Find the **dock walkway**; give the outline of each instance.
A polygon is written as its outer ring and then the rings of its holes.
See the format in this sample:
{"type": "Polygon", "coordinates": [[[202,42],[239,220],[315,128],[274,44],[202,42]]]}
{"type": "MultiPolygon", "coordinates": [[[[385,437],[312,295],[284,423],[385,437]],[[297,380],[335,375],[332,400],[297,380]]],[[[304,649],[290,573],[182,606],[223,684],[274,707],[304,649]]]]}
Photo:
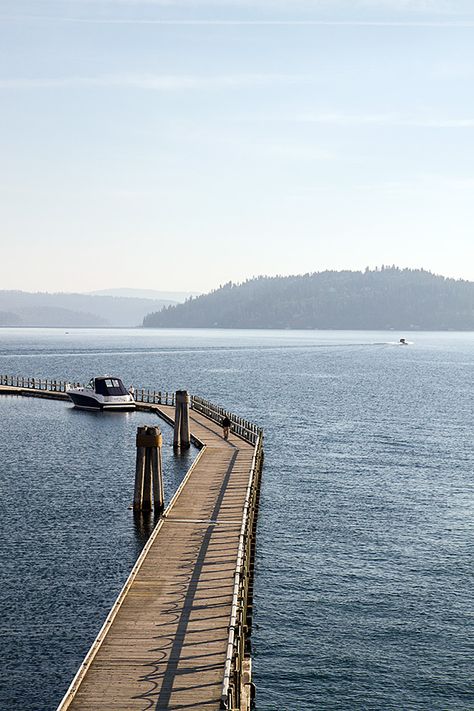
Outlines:
{"type": "MultiPolygon", "coordinates": [[[[223,440],[218,425],[193,411],[190,415],[191,431],[204,445],[188,475],[184,485],[153,533],[124,590],[104,635],[91,650],[91,656],[59,708],[75,710],[145,711],[149,709],[219,709],[226,656],[234,583],[234,575],[245,501],[254,451],[254,447],[239,439],[223,440]]],[[[169,418],[173,417],[174,408],[153,406],[169,418]]]]}
{"type": "MultiPolygon", "coordinates": [[[[234,434],[225,442],[220,425],[198,412],[190,410],[190,429],[193,437],[202,447],[188,473],[150,537],[102,628],[57,711],[95,711],[135,711],[185,709],[203,709],[211,711],[224,708],[248,708],[248,702],[228,703],[223,691],[224,677],[230,682],[229,651],[229,629],[235,619],[236,577],[238,558],[242,556],[242,530],[249,513],[248,497],[250,489],[256,486],[255,475],[257,447],[234,434]]],[[[138,408],[156,412],[171,424],[174,418],[174,407],[155,404],[139,404],[138,408]]],[[[0,391],[14,393],[16,389],[0,387],[0,391]]],[[[63,400],[64,393],[48,393],[63,400]]],[[[233,692],[239,700],[241,691],[233,692]]]]}

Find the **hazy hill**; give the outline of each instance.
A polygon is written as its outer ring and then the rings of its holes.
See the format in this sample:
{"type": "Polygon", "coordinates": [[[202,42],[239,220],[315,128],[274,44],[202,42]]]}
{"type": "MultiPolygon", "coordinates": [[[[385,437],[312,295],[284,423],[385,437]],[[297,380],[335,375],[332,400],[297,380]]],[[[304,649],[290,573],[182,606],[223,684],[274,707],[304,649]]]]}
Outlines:
{"type": "Polygon", "coordinates": [[[145,315],[152,309],[158,310],[172,302],[162,299],[132,298],[61,293],[34,293],[19,291],[0,291],[0,326],[49,326],[53,327],[136,326],[141,324],[145,315]]]}
{"type": "Polygon", "coordinates": [[[182,304],[165,308],[159,313],[150,313],[144,320],[145,327],[195,327],[325,329],[474,330],[474,282],[450,279],[435,275],[427,271],[383,267],[372,271],[367,269],[364,273],[348,271],[328,271],[288,277],[259,277],[237,285],[229,283],[206,295],[191,299],[182,304]]]}
{"type": "Polygon", "coordinates": [[[90,292],[91,295],[136,298],[143,298],[178,303],[184,302],[188,297],[200,295],[197,292],[171,291],[162,291],[147,289],[121,288],[113,288],[90,292]]]}
{"type": "Polygon", "coordinates": [[[65,308],[50,306],[42,307],[23,307],[18,313],[9,315],[15,317],[9,319],[2,318],[5,312],[0,312],[0,326],[25,326],[48,327],[98,327],[107,325],[106,321],[90,313],[70,310],[65,308]]]}
{"type": "Polygon", "coordinates": [[[0,326],[14,326],[21,325],[20,321],[20,317],[16,314],[11,312],[0,311],[0,326]]]}

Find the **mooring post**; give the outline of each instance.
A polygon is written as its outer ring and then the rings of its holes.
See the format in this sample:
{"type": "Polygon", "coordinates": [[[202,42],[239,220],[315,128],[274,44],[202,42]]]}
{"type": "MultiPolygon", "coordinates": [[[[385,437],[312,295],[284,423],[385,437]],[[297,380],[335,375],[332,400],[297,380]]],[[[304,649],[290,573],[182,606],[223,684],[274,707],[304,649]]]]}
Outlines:
{"type": "Polygon", "coordinates": [[[141,439],[146,431],[146,427],[137,427],[136,445],[137,447],[135,480],[134,499],[133,506],[134,510],[141,510],[142,506],[143,484],[143,479],[145,459],[145,447],[140,444],[141,439]]]}
{"type": "Polygon", "coordinates": [[[155,513],[159,513],[163,510],[164,504],[162,473],[162,459],[161,455],[162,441],[161,430],[157,427],[138,427],[136,439],[137,452],[135,486],[133,510],[150,511],[154,505],[155,513]]]}
{"type": "Polygon", "coordinates": [[[189,411],[190,401],[190,397],[187,391],[183,390],[176,391],[175,404],[174,448],[180,447],[183,449],[190,447],[189,411]]]}
{"type": "Polygon", "coordinates": [[[175,410],[175,414],[174,431],[173,445],[175,449],[179,447],[180,434],[181,426],[181,415],[182,417],[181,405],[178,401],[178,396],[176,396],[175,410]]]}
{"type": "MultiPolygon", "coordinates": [[[[145,447],[145,459],[143,481],[143,489],[141,511],[151,511],[152,507],[152,480],[151,457],[151,447],[145,447]]],[[[148,437],[148,431],[144,436],[148,437]]]]}
{"type": "Polygon", "coordinates": [[[164,506],[164,496],[162,470],[162,435],[158,427],[154,428],[157,431],[156,436],[159,444],[151,449],[152,483],[153,481],[153,498],[155,514],[163,512],[164,506]]]}
{"type": "Polygon", "coordinates": [[[182,395],[182,414],[181,421],[180,444],[181,448],[190,448],[190,440],[189,417],[190,397],[186,390],[182,395]]]}

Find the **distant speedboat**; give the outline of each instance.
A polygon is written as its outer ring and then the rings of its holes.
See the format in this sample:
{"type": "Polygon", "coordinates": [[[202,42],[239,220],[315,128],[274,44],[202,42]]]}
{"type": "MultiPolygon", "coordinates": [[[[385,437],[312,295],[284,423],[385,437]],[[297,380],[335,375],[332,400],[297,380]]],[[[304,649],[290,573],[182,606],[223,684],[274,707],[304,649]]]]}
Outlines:
{"type": "Polygon", "coordinates": [[[399,341],[400,344],[403,345],[408,345],[408,344],[405,338],[400,338],[399,341]]]}
{"type": "Polygon", "coordinates": [[[120,378],[108,376],[95,377],[91,379],[87,386],[67,389],[67,393],[76,408],[90,410],[111,410],[122,411],[135,409],[135,401],[133,397],[123,384],[120,378]]]}

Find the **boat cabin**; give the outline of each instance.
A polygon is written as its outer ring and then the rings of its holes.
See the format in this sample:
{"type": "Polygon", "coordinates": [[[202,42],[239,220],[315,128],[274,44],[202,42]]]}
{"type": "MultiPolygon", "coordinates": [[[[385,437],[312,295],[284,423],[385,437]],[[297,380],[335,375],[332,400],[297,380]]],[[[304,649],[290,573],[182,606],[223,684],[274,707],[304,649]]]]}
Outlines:
{"type": "Polygon", "coordinates": [[[101,377],[92,378],[88,385],[88,387],[92,388],[95,393],[106,397],[127,395],[129,393],[119,378],[114,378],[105,376],[101,377]]]}

